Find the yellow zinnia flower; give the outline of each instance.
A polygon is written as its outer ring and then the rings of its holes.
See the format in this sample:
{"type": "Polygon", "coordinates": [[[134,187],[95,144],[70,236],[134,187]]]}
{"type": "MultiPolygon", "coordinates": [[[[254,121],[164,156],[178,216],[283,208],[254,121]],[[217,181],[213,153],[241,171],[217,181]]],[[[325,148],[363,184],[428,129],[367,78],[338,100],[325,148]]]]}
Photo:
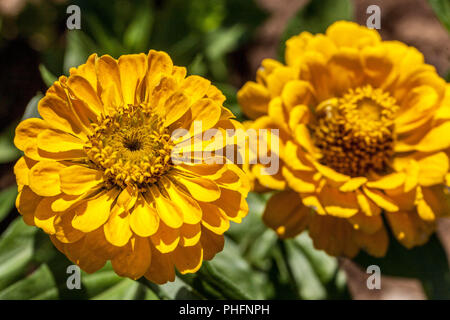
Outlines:
{"type": "Polygon", "coordinates": [[[276,231],[280,237],[291,237],[308,228],[316,247],[334,255],[355,256],[361,248],[375,256],[384,256],[388,246],[388,237],[384,225],[382,212],[394,235],[407,248],[425,243],[435,228],[436,219],[450,213],[445,184],[449,185],[450,109],[450,85],[437,75],[434,67],[424,63],[423,55],[415,49],[397,41],[382,41],[377,32],[351,22],[342,21],[332,24],[324,34],[313,35],[305,31],[286,42],[285,65],[270,59],[265,59],[257,73],[256,82],[247,82],[237,95],[244,112],[254,120],[251,128],[279,128],[280,147],[279,153],[281,170],[275,175],[263,175],[264,164],[251,165],[251,173],[262,187],[284,191],[274,195],[268,202],[264,216],[265,223],[276,231]]]}
{"type": "Polygon", "coordinates": [[[186,68],[174,66],[167,53],[150,50],[149,54],[124,55],[117,60],[107,55],[100,57],[92,54],[84,65],[70,69],[70,77],[62,76],[50,88],[37,107],[42,118],[26,119],[17,126],[14,143],[25,155],[16,163],[15,170],[19,191],[16,204],[26,223],[37,226],[49,234],[54,245],[72,261],[89,273],[98,270],[109,260],[117,274],[135,279],[144,276],[157,284],[174,280],[174,265],[182,274],[198,271],[204,259],[209,260],[223,248],[224,236],[230,221],[240,222],[249,209],[245,200],[249,189],[247,178],[237,166],[229,162],[208,164],[197,156],[196,162],[173,163],[171,153],[183,139],[172,139],[176,129],[183,128],[188,132],[193,132],[194,122],[201,121],[203,130],[214,128],[234,128],[238,125],[230,111],[222,106],[225,96],[207,80],[198,76],[186,76],[186,68]]]}

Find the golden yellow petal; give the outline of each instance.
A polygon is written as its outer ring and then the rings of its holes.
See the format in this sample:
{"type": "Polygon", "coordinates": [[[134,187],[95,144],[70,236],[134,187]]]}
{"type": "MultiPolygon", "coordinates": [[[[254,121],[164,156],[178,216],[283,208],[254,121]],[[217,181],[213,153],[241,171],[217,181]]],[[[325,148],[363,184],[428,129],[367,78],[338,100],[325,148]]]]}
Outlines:
{"type": "Polygon", "coordinates": [[[169,176],[178,183],[185,187],[187,189],[194,199],[201,201],[207,202],[211,202],[217,200],[220,196],[220,190],[218,186],[211,180],[199,177],[189,177],[176,174],[169,176]]]}
{"type": "Polygon", "coordinates": [[[238,101],[244,113],[251,119],[255,119],[267,113],[268,107],[270,100],[270,95],[268,90],[263,86],[254,82],[248,82],[238,91],[237,96],[238,101]]]}
{"type": "Polygon", "coordinates": [[[124,55],[118,58],[118,62],[119,74],[120,72],[121,85],[123,96],[123,100],[126,105],[129,104],[133,105],[137,103],[137,98],[136,100],[138,86],[143,80],[145,76],[147,69],[147,59],[146,55],[141,53],[142,54],[136,54],[124,55]]]}
{"type": "Polygon", "coordinates": [[[174,264],[172,258],[170,254],[163,254],[156,250],[152,244],[151,247],[151,255],[152,257],[150,266],[144,276],[149,280],[157,284],[163,284],[169,281],[175,281],[175,273],[174,264]]]}
{"type": "Polygon", "coordinates": [[[356,178],[352,178],[339,187],[339,190],[343,192],[349,192],[354,191],[357,189],[358,189],[367,182],[367,178],[363,177],[354,177],[356,178]]]}
{"type": "Polygon", "coordinates": [[[201,230],[201,237],[200,241],[203,249],[204,259],[205,260],[210,260],[218,253],[223,250],[224,244],[224,237],[223,235],[219,235],[211,231],[204,227],[202,227],[201,230]]]}
{"type": "Polygon", "coordinates": [[[403,173],[394,173],[387,175],[380,178],[374,181],[369,181],[366,185],[371,188],[382,189],[393,189],[397,188],[405,183],[406,177],[407,176],[403,173]]]}
{"type": "Polygon", "coordinates": [[[186,95],[189,96],[192,101],[196,101],[204,97],[206,94],[208,90],[211,83],[210,81],[202,77],[194,75],[190,76],[189,76],[182,81],[180,85],[180,89],[183,90],[186,95]]]}
{"type": "Polygon", "coordinates": [[[169,126],[176,121],[182,117],[189,109],[190,100],[184,93],[180,92],[176,92],[167,99],[165,106],[166,110],[165,119],[165,126],[169,126]]]}
{"type": "Polygon", "coordinates": [[[39,149],[50,152],[56,153],[60,152],[73,151],[83,151],[84,142],[77,137],[61,131],[51,129],[47,129],[40,132],[37,138],[37,142],[39,149]]]}
{"type": "Polygon", "coordinates": [[[355,232],[354,234],[355,242],[363,249],[371,255],[375,257],[384,257],[388,249],[389,242],[389,238],[386,231],[384,227],[381,227],[378,231],[373,234],[369,234],[362,232],[355,232]]]}
{"type": "Polygon", "coordinates": [[[96,254],[92,249],[93,242],[89,241],[86,236],[73,243],[62,243],[55,237],[50,238],[55,245],[55,246],[63,248],[63,251],[70,260],[76,264],[87,273],[92,273],[102,268],[106,262],[106,259],[96,254]],[[58,241],[61,244],[57,244],[58,241]]]}
{"type": "Polygon", "coordinates": [[[369,198],[376,204],[381,208],[387,211],[388,212],[395,212],[399,210],[399,208],[392,199],[391,199],[386,195],[379,191],[375,189],[371,189],[369,188],[363,187],[363,190],[365,194],[369,198]]]}
{"type": "Polygon", "coordinates": [[[200,240],[201,236],[201,229],[202,227],[200,223],[196,224],[183,224],[183,225],[180,230],[181,240],[180,244],[185,247],[192,246],[196,245],[200,240]]]}
{"type": "Polygon", "coordinates": [[[41,119],[35,118],[29,118],[19,123],[19,124],[16,128],[15,132],[14,143],[17,148],[25,152],[26,147],[30,144],[36,145],[36,141],[38,134],[49,127],[47,123],[41,119]]]}
{"type": "Polygon", "coordinates": [[[373,45],[380,42],[381,38],[376,30],[371,29],[361,26],[356,23],[347,21],[338,21],[329,26],[325,34],[339,47],[344,47],[344,46],[360,48],[373,45]]]}
{"type": "Polygon", "coordinates": [[[119,251],[119,253],[111,260],[112,266],[115,272],[120,276],[128,277],[136,280],[143,276],[147,271],[150,266],[152,258],[151,251],[148,239],[135,236],[130,239],[130,240],[124,249],[119,251]]]}
{"type": "Polygon", "coordinates": [[[325,186],[321,192],[318,196],[321,203],[327,213],[333,216],[341,218],[348,218],[355,215],[359,210],[356,196],[354,192],[342,192],[337,189],[333,187],[325,186]]]}
{"type": "Polygon", "coordinates": [[[118,65],[115,59],[108,55],[104,55],[96,60],[96,68],[98,83],[102,90],[100,92],[101,100],[104,106],[105,110],[113,110],[118,107],[123,105],[123,99],[120,74],[118,65]]]}
{"type": "Polygon", "coordinates": [[[418,161],[419,168],[418,183],[423,186],[430,186],[444,183],[445,176],[449,170],[449,160],[447,155],[443,152],[440,152],[423,158],[418,161]]]}
{"type": "MultiPolygon", "coordinates": [[[[69,77],[67,83],[72,91],[73,95],[85,103],[89,111],[96,115],[101,115],[104,111],[103,105],[96,91],[92,86],[90,82],[85,78],[81,76],[77,75],[72,75],[74,76],[69,77]]],[[[97,84],[96,82],[97,80],[95,75],[95,88],[97,84]]]]}
{"type": "Polygon", "coordinates": [[[61,190],[65,193],[69,195],[80,195],[89,191],[97,186],[103,182],[103,175],[101,171],[83,166],[75,165],[64,168],[60,172],[61,190]]]}
{"type": "Polygon", "coordinates": [[[180,229],[174,229],[169,227],[162,222],[164,221],[160,221],[158,230],[155,234],[150,237],[151,241],[157,250],[162,253],[168,253],[174,251],[178,245],[180,241],[180,229]]]}
{"type": "Polygon", "coordinates": [[[399,211],[399,212],[390,213],[386,213],[386,216],[391,228],[394,235],[398,241],[408,248],[423,244],[427,241],[430,235],[434,230],[434,224],[421,220],[417,215],[417,213],[412,211],[410,212],[399,211]]]}
{"type": "Polygon", "coordinates": [[[15,174],[19,192],[21,191],[24,185],[28,185],[29,184],[28,179],[28,177],[30,169],[27,164],[25,157],[21,157],[16,163],[14,167],[14,174],[15,174]]]}
{"type": "Polygon", "coordinates": [[[116,246],[121,247],[125,246],[128,242],[132,235],[130,227],[130,214],[124,210],[116,204],[111,211],[109,218],[103,226],[104,234],[107,241],[116,246]]]}
{"type": "Polygon", "coordinates": [[[221,211],[217,206],[208,203],[204,203],[200,202],[199,204],[201,208],[202,212],[202,218],[201,222],[203,226],[213,232],[218,234],[222,234],[229,229],[230,224],[227,218],[221,211]]]}
{"type": "Polygon", "coordinates": [[[183,222],[189,224],[195,224],[199,223],[202,218],[202,210],[197,202],[191,196],[187,194],[172,183],[168,178],[162,177],[161,181],[163,185],[171,200],[176,203],[182,208],[183,222]]]}
{"type": "Polygon", "coordinates": [[[367,198],[367,197],[364,193],[357,189],[356,193],[358,204],[360,208],[365,215],[370,216],[378,215],[382,212],[381,211],[380,207],[375,204],[374,202],[367,198]]]}
{"type": "Polygon", "coordinates": [[[55,235],[58,240],[63,243],[72,243],[77,241],[81,239],[85,234],[77,229],[73,228],[71,223],[75,213],[72,209],[71,211],[63,213],[62,215],[57,215],[54,221],[55,235]]]}

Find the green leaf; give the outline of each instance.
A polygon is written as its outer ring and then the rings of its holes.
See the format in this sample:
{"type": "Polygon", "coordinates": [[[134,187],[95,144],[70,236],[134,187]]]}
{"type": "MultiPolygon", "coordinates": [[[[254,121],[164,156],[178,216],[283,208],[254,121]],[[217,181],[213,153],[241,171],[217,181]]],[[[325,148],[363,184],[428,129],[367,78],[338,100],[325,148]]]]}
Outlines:
{"type": "Polygon", "coordinates": [[[39,91],[28,103],[25,109],[24,115],[22,117],[22,121],[29,118],[40,118],[40,115],[38,111],[38,105],[39,101],[43,98],[43,94],[39,91]]]}
{"type": "Polygon", "coordinates": [[[450,2],[447,0],[429,0],[429,2],[435,13],[444,26],[446,27],[449,32],[450,30],[450,2]]]}
{"type": "Polygon", "coordinates": [[[381,258],[376,258],[362,252],[353,260],[358,263],[366,270],[368,266],[373,265],[379,266],[383,275],[416,278],[421,281],[427,294],[430,299],[450,299],[450,270],[445,251],[436,235],[431,236],[429,240],[425,245],[416,247],[411,249],[405,249],[391,234],[389,249],[385,257],[381,258]]]}
{"type": "Polygon", "coordinates": [[[8,214],[14,206],[16,197],[17,195],[17,185],[13,185],[9,187],[4,189],[0,192],[0,221],[2,221],[8,214]]]}
{"type": "Polygon", "coordinates": [[[347,0],[310,0],[310,2],[298,11],[294,17],[289,21],[285,29],[281,38],[281,42],[279,52],[279,58],[283,61],[285,48],[285,42],[291,37],[304,31],[308,31],[312,33],[324,33],[329,25],[338,20],[353,20],[353,7],[351,1],[347,0]]]}
{"type": "Polygon", "coordinates": [[[235,285],[238,290],[237,295],[233,298],[238,299],[264,299],[264,285],[267,280],[265,275],[251,268],[248,262],[243,258],[238,246],[230,239],[226,239],[224,250],[216,255],[212,261],[206,265],[212,267],[206,270],[211,276],[215,278],[218,283],[223,282],[226,286],[226,278],[228,282],[235,285]]]}
{"type": "Polygon", "coordinates": [[[205,62],[204,61],[203,55],[199,53],[200,54],[197,54],[191,64],[188,66],[189,74],[194,75],[196,75],[205,76],[207,71],[207,66],[205,62]]]}
{"type": "Polygon", "coordinates": [[[259,194],[254,192],[250,192],[246,200],[247,200],[249,207],[249,213],[243,220],[240,224],[231,224],[230,228],[227,232],[228,237],[229,236],[245,250],[253,241],[265,231],[267,227],[263,224],[262,219],[262,214],[264,210],[266,201],[270,197],[270,193],[264,194],[259,194]]]}
{"type": "Polygon", "coordinates": [[[48,87],[52,86],[53,84],[57,79],[57,77],[50,72],[43,63],[39,65],[39,70],[41,74],[41,76],[44,82],[47,86],[48,87]]]}
{"type": "Polygon", "coordinates": [[[312,240],[309,236],[307,232],[303,232],[302,234],[293,239],[293,243],[297,246],[308,259],[315,272],[323,283],[327,283],[332,280],[335,275],[338,265],[337,259],[328,255],[322,250],[317,250],[314,248],[312,240]]]}
{"type": "Polygon", "coordinates": [[[27,277],[13,284],[0,292],[0,300],[6,300],[4,299],[15,300],[45,299],[54,299],[58,298],[58,292],[55,281],[50,270],[46,264],[42,264],[40,267],[27,277]]]}
{"type": "Polygon", "coordinates": [[[94,300],[153,300],[158,299],[157,295],[142,284],[136,281],[126,278],[120,280],[117,284],[101,293],[102,294],[97,295],[92,298],[94,300]]]}
{"type": "Polygon", "coordinates": [[[258,238],[257,237],[249,248],[248,252],[246,255],[247,260],[253,265],[259,267],[257,268],[266,269],[269,267],[271,252],[275,246],[277,242],[278,238],[275,232],[270,229],[266,229],[258,238]]]}

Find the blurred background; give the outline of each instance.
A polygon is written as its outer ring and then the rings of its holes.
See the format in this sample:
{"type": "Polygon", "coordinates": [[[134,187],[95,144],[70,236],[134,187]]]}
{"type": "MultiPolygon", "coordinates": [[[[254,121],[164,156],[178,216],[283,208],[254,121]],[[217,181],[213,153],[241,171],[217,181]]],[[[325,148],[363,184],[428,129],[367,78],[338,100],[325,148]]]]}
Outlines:
{"type": "MultiPolygon", "coordinates": [[[[188,73],[205,76],[221,89],[227,97],[226,104],[240,120],[244,120],[236,101],[236,92],[246,81],[254,79],[256,70],[264,58],[283,59],[283,46],[286,39],[305,30],[312,32],[324,32],[327,26],[337,20],[351,20],[365,25],[368,15],[365,8],[376,3],[381,9],[381,34],[384,40],[399,40],[416,47],[424,54],[427,63],[434,65],[441,76],[449,80],[450,58],[450,0],[442,0],[168,0],[67,1],[63,0],[0,0],[0,299],[64,298],[83,299],[233,298],[208,291],[201,284],[202,279],[195,276],[180,277],[172,284],[156,287],[117,277],[109,265],[93,275],[82,275],[83,290],[70,291],[65,287],[66,269],[71,263],[53,247],[45,234],[23,224],[14,206],[16,191],[13,167],[20,154],[12,144],[15,126],[22,118],[37,116],[36,104],[57,76],[68,73],[69,68],[83,63],[91,53],[109,54],[116,58],[123,54],[143,52],[154,49],[167,51],[176,65],[188,66],[188,73]],[[68,30],[66,8],[73,3],[81,8],[81,30],[68,30]]],[[[450,221],[440,221],[438,235],[426,247],[408,251],[396,248],[388,265],[382,269],[382,290],[367,290],[365,265],[372,263],[365,256],[354,261],[333,258],[314,249],[306,233],[285,243],[277,240],[273,232],[263,226],[260,217],[267,196],[251,194],[249,198],[251,213],[242,225],[234,225],[228,233],[225,250],[213,260],[214,267],[223,273],[251,298],[266,299],[419,299],[448,297],[449,287],[442,287],[441,277],[448,276],[448,258],[450,254],[450,221]],[[413,268],[408,274],[400,266],[413,268]]]]}

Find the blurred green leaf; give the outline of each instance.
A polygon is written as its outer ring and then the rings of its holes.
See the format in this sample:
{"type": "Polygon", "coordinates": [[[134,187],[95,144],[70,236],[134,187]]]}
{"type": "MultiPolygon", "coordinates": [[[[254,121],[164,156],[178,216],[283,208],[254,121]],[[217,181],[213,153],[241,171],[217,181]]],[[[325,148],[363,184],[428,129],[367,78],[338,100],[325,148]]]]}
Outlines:
{"type": "Polygon", "coordinates": [[[64,59],[63,71],[68,74],[70,68],[78,66],[85,63],[90,54],[95,53],[101,54],[98,49],[96,45],[83,31],[79,30],[72,30],[67,32],[66,49],[64,59]]]}
{"type": "Polygon", "coordinates": [[[30,100],[25,109],[24,115],[22,117],[22,121],[29,118],[40,118],[40,115],[38,111],[38,105],[39,101],[43,98],[43,93],[39,92],[30,100]]]}
{"type": "Polygon", "coordinates": [[[13,142],[14,138],[16,123],[11,124],[5,131],[0,134],[0,163],[7,163],[15,160],[19,158],[21,154],[19,150],[15,147],[13,142]]]}
{"type": "Polygon", "coordinates": [[[317,250],[314,248],[312,240],[309,236],[307,232],[303,232],[302,234],[293,239],[293,243],[297,246],[308,259],[315,272],[318,276],[322,283],[326,283],[332,280],[335,274],[338,267],[337,259],[328,255],[322,250],[317,250]]]}
{"type": "Polygon", "coordinates": [[[390,276],[407,277],[416,278],[421,281],[427,294],[430,299],[450,299],[450,269],[445,250],[436,235],[431,236],[429,240],[425,245],[416,247],[411,249],[405,249],[391,234],[389,249],[385,257],[381,258],[375,258],[361,251],[354,261],[358,263],[365,269],[371,265],[376,265],[380,267],[382,274],[390,276]]]}
{"type": "Polygon", "coordinates": [[[262,269],[266,269],[270,261],[271,252],[275,246],[278,238],[275,232],[271,229],[267,229],[254,241],[247,252],[246,257],[254,266],[257,266],[262,269]]]}
{"type": "Polygon", "coordinates": [[[12,283],[22,276],[33,256],[33,241],[37,228],[28,226],[24,223],[22,218],[17,218],[0,237],[0,290],[12,283]]]}
{"type": "Polygon", "coordinates": [[[17,195],[17,185],[13,185],[0,191],[0,222],[5,218],[14,206],[16,197],[17,195]]]}
{"type": "Polygon", "coordinates": [[[428,0],[435,13],[444,26],[446,27],[449,32],[450,30],[450,1],[446,0],[428,0]]]}
{"type": "Polygon", "coordinates": [[[125,46],[130,52],[134,52],[139,53],[147,50],[152,30],[153,22],[154,18],[152,9],[144,3],[144,4],[138,8],[137,12],[135,17],[125,31],[123,41],[125,46]]]}
{"type": "Polygon", "coordinates": [[[40,267],[27,277],[13,284],[5,289],[0,291],[0,300],[6,300],[4,299],[15,300],[45,299],[58,299],[58,291],[54,279],[50,270],[46,264],[42,264],[40,267]]]}
{"type": "Polygon", "coordinates": [[[264,287],[267,280],[264,274],[251,268],[250,264],[243,258],[238,246],[230,239],[226,239],[224,250],[216,255],[214,259],[209,264],[217,271],[216,274],[221,275],[226,279],[228,279],[237,286],[244,295],[243,297],[248,296],[247,298],[260,299],[264,298],[265,291],[264,287]]]}
{"type": "Polygon", "coordinates": [[[226,16],[226,1],[222,0],[209,1],[199,0],[189,0],[189,8],[187,16],[187,21],[196,29],[202,32],[206,32],[217,29],[223,22],[226,16]]]}
{"type": "Polygon", "coordinates": [[[296,14],[288,23],[283,33],[279,50],[279,56],[281,60],[284,60],[285,42],[291,37],[305,31],[312,33],[324,33],[329,25],[338,20],[353,20],[353,7],[350,0],[310,0],[309,3],[299,10],[296,14]]]}
{"type": "Polygon", "coordinates": [[[240,300],[253,299],[265,299],[265,287],[267,280],[264,274],[251,268],[247,261],[241,257],[239,249],[231,239],[226,239],[224,250],[216,255],[212,261],[208,262],[204,262],[200,270],[196,274],[180,275],[182,281],[191,287],[191,292],[200,297],[211,299],[236,299],[240,300]]]}
{"type": "Polygon", "coordinates": [[[53,84],[57,79],[57,77],[52,74],[46,67],[44,64],[40,64],[39,66],[39,70],[42,78],[47,87],[49,87],[53,85],[53,84]]]}
{"type": "Polygon", "coordinates": [[[113,299],[125,300],[130,299],[159,299],[157,292],[138,282],[125,278],[119,277],[114,271],[109,262],[103,268],[92,274],[81,271],[81,289],[67,289],[67,267],[73,264],[53,246],[48,236],[42,231],[36,228],[25,225],[22,218],[17,218],[9,227],[0,239],[0,299],[100,299],[104,300],[113,299]]]}
{"type": "Polygon", "coordinates": [[[265,203],[270,195],[271,194],[259,194],[254,192],[250,192],[247,198],[247,200],[249,207],[249,213],[243,220],[240,224],[231,224],[230,228],[227,232],[227,235],[233,239],[240,246],[241,250],[245,252],[251,244],[253,244],[256,238],[258,238],[267,228],[263,223],[261,218],[265,207],[265,203]]]}

